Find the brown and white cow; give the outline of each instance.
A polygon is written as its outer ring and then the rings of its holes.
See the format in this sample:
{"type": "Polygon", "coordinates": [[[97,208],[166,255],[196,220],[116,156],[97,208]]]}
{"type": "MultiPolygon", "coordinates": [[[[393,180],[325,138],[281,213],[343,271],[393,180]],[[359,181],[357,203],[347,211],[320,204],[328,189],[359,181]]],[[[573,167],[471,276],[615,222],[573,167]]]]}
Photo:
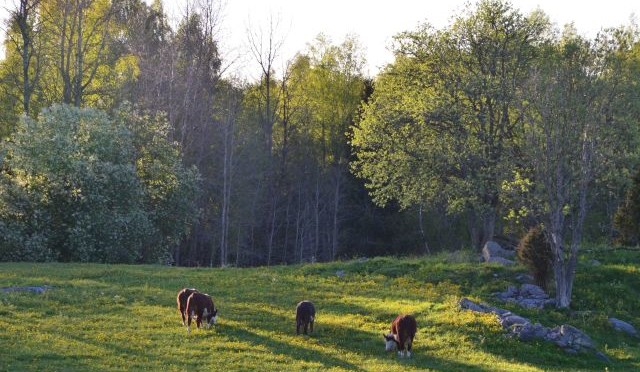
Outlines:
{"type": "Polygon", "coordinates": [[[180,291],[179,291],[176,299],[178,308],[180,312],[182,320],[183,325],[186,325],[186,314],[185,312],[186,308],[188,299],[191,294],[195,292],[198,292],[198,290],[194,288],[185,288],[180,291]]]}
{"type": "Polygon", "coordinates": [[[310,331],[313,332],[313,327],[315,319],[315,308],[312,302],[305,300],[297,304],[296,311],[296,334],[300,334],[300,328],[302,327],[305,335],[307,335],[308,328],[310,327],[310,331]]]}
{"type": "Polygon", "coordinates": [[[212,324],[216,324],[218,311],[215,307],[210,295],[197,292],[193,292],[188,298],[185,312],[187,316],[187,330],[190,334],[190,323],[195,316],[197,328],[201,327],[203,320],[205,321],[205,327],[209,328],[212,324]]]}
{"type": "Polygon", "coordinates": [[[402,358],[405,354],[405,348],[407,357],[411,357],[411,353],[413,340],[417,331],[417,324],[415,318],[411,315],[398,315],[392,323],[391,328],[391,333],[384,335],[385,343],[385,350],[388,351],[398,350],[398,355],[402,358]]]}

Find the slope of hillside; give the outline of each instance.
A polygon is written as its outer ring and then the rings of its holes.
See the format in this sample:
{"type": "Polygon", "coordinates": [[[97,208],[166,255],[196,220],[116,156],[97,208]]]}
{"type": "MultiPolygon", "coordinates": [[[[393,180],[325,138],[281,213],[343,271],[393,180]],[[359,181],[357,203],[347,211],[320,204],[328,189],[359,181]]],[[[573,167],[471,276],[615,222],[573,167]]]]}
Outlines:
{"type": "Polygon", "coordinates": [[[0,293],[0,370],[243,370],[365,370],[380,371],[411,370],[526,371],[549,370],[640,370],[640,352],[637,339],[617,333],[608,326],[607,317],[613,316],[640,326],[640,253],[595,250],[582,256],[576,283],[573,311],[527,311],[494,301],[491,293],[503,290],[524,269],[475,264],[470,255],[452,254],[429,258],[409,259],[380,258],[298,266],[243,269],[196,269],[168,267],[79,264],[0,264],[0,287],[36,285],[48,285],[54,287],[43,294],[24,292],[0,293]],[[523,343],[506,337],[494,317],[458,310],[457,301],[464,296],[513,310],[547,326],[564,323],[571,324],[587,332],[613,361],[608,365],[591,355],[569,355],[552,345],[541,343],[523,343]],[[176,308],[175,295],[182,287],[195,287],[212,295],[220,310],[218,325],[209,330],[195,330],[188,336],[176,308]],[[399,359],[394,353],[384,353],[382,336],[397,313],[413,313],[419,326],[412,359],[399,359]],[[310,336],[295,336],[294,316],[296,303],[304,299],[313,300],[318,311],[315,332],[310,336]]]}

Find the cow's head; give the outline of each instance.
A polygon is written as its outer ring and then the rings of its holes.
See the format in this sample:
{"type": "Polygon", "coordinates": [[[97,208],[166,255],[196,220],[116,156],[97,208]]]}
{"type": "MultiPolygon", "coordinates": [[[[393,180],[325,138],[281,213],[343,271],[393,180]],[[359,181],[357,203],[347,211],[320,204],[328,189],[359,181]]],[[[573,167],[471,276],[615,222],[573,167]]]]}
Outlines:
{"type": "Polygon", "coordinates": [[[203,319],[204,317],[206,323],[206,327],[208,328],[212,325],[215,325],[217,322],[217,315],[218,311],[215,307],[210,314],[206,308],[203,313],[203,319]]]}
{"type": "Polygon", "coordinates": [[[393,335],[394,334],[388,333],[390,334],[383,334],[383,336],[385,340],[385,351],[392,351],[396,349],[397,347],[397,341],[393,335]]]}

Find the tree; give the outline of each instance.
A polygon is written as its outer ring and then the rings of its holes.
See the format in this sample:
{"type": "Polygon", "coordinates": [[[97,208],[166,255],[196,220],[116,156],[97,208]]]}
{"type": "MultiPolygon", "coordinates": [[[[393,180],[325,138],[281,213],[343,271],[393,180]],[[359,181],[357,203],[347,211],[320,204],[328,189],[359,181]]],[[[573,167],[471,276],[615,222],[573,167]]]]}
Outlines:
{"type": "Polygon", "coordinates": [[[619,77],[614,51],[621,46],[615,39],[602,34],[592,43],[576,35],[576,31],[569,27],[564,32],[559,40],[552,40],[545,45],[539,62],[533,71],[524,94],[529,98],[525,158],[534,178],[534,195],[543,202],[537,213],[544,224],[553,253],[553,264],[557,307],[564,308],[570,305],[579,249],[583,238],[584,224],[588,208],[588,196],[601,165],[616,144],[610,142],[611,134],[624,124],[617,121],[613,109],[615,100],[622,99],[617,81],[619,77]]]}
{"type": "Polygon", "coordinates": [[[41,50],[40,46],[41,40],[38,34],[40,31],[41,14],[39,12],[40,0],[20,0],[15,9],[11,11],[10,22],[10,31],[7,35],[14,49],[20,56],[22,63],[22,68],[20,77],[17,82],[21,88],[22,98],[23,112],[26,116],[30,114],[30,108],[31,98],[38,85],[41,72],[41,50]]]}
{"type": "Polygon", "coordinates": [[[546,19],[537,13],[524,17],[507,3],[499,1],[481,1],[473,11],[458,19],[445,30],[436,31],[426,25],[415,31],[397,35],[396,60],[378,78],[372,100],[364,106],[362,116],[354,131],[353,144],[357,158],[353,165],[354,173],[365,179],[375,201],[382,206],[395,199],[404,207],[445,200],[450,213],[466,214],[472,245],[477,248],[494,236],[499,207],[501,183],[513,164],[518,145],[518,134],[523,125],[518,90],[527,75],[535,56],[536,48],[548,26],[546,19]]]}
{"type": "Polygon", "coordinates": [[[119,36],[125,34],[123,30],[124,25],[117,22],[118,3],[107,0],[52,0],[41,3],[42,27],[40,34],[43,38],[42,43],[46,57],[45,68],[47,72],[42,77],[44,101],[48,105],[61,101],[78,107],[86,105],[108,108],[114,107],[118,101],[117,93],[121,85],[125,84],[135,76],[135,59],[122,47],[119,36]]]}

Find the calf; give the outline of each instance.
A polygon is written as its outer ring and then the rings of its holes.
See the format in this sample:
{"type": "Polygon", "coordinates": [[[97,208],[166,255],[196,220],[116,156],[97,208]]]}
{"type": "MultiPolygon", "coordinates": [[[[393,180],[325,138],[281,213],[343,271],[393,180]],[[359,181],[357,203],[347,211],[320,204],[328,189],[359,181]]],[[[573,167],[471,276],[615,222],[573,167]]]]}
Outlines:
{"type": "Polygon", "coordinates": [[[191,294],[195,292],[199,292],[196,289],[192,288],[185,288],[178,292],[178,293],[176,301],[181,315],[183,325],[186,325],[186,314],[185,312],[187,304],[188,299],[191,294]]]}
{"type": "Polygon", "coordinates": [[[410,315],[398,315],[392,323],[391,328],[391,333],[384,335],[385,341],[385,351],[391,351],[397,348],[399,357],[405,356],[405,348],[407,353],[407,357],[411,357],[411,353],[413,340],[417,331],[417,324],[415,318],[410,315]]]}
{"type": "Polygon", "coordinates": [[[313,326],[315,318],[315,308],[312,302],[304,300],[297,304],[296,311],[296,334],[300,334],[300,328],[302,327],[305,335],[308,335],[307,331],[310,326],[310,332],[313,332],[313,326]]]}
{"type": "Polygon", "coordinates": [[[216,324],[217,320],[217,314],[218,310],[216,309],[212,300],[209,295],[197,292],[194,292],[188,297],[186,309],[185,311],[187,315],[187,330],[190,334],[190,323],[195,316],[197,328],[200,328],[204,318],[206,328],[209,328],[211,324],[216,324]]]}

